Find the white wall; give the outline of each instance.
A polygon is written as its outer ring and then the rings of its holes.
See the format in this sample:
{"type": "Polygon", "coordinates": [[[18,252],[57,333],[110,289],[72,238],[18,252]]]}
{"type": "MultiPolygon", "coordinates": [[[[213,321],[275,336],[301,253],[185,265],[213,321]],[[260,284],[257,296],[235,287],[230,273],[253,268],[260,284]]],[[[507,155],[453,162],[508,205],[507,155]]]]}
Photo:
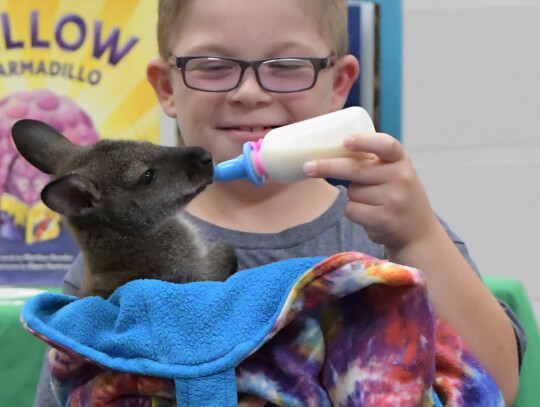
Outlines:
{"type": "Polygon", "coordinates": [[[403,140],[428,191],[435,209],[467,243],[473,256],[483,273],[514,276],[523,283],[536,309],[536,317],[540,320],[540,140],[540,0],[404,0],[404,94],[403,103],[404,129],[403,140]]]}

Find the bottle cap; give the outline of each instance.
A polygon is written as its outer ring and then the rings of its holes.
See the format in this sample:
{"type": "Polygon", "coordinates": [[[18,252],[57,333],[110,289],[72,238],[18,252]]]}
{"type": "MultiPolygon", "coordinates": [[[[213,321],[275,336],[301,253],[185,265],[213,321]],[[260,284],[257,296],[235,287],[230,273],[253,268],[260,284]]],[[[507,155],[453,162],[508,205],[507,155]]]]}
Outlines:
{"type": "Polygon", "coordinates": [[[254,185],[261,186],[264,182],[264,177],[258,174],[253,167],[252,156],[253,146],[251,142],[248,142],[243,145],[243,154],[233,159],[220,163],[215,167],[213,179],[220,182],[226,182],[244,178],[248,178],[254,185]]]}

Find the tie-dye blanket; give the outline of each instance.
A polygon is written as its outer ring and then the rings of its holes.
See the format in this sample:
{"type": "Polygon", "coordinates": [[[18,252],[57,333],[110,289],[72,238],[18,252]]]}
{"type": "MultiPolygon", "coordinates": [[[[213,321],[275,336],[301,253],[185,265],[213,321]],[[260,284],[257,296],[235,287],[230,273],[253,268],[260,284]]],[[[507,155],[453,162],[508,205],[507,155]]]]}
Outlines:
{"type": "Polygon", "coordinates": [[[375,259],[360,253],[342,253],[325,259],[319,258],[291,259],[236,273],[225,282],[200,282],[181,285],[154,280],[136,280],[121,287],[107,300],[92,296],[82,299],[56,294],[43,294],[29,301],[20,316],[27,329],[54,347],[49,356],[54,390],[62,406],[180,406],[237,406],[237,394],[250,393],[268,400],[268,406],[441,406],[472,407],[505,406],[502,397],[492,378],[452,329],[434,316],[422,275],[418,270],[375,259]]]}

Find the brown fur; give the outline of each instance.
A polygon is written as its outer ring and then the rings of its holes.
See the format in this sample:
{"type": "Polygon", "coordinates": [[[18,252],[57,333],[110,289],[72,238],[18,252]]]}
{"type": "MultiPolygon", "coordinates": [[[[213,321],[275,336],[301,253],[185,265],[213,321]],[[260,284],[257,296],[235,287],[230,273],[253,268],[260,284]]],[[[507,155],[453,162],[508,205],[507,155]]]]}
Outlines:
{"type": "Polygon", "coordinates": [[[81,296],[98,295],[106,297],[117,287],[133,279],[152,278],[179,283],[201,280],[224,280],[237,270],[236,258],[233,248],[219,243],[208,250],[197,232],[181,215],[182,208],[212,181],[213,167],[210,153],[200,147],[166,147],[138,141],[102,140],[90,146],[81,147],[74,144],[48,125],[34,120],[21,120],[15,124],[12,131],[14,141],[22,156],[38,169],[55,177],[43,190],[41,196],[46,206],[61,214],[78,242],[86,260],[86,267],[81,296]]]}

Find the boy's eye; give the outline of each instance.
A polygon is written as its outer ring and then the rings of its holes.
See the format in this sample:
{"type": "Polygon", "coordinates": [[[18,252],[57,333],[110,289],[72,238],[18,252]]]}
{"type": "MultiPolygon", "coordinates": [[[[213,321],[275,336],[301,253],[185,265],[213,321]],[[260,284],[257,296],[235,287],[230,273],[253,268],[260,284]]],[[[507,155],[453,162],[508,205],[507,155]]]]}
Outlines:
{"type": "Polygon", "coordinates": [[[276,75],[292,75],[296,76],[301,75],[312,75],[313,67],[309,61],[297,60],[286,60],[278,60],[270,61],[266,63],[261,67],[265,74],[276,75]]]}
{"type": "Polygon", "coordinates": [[[149,169],[139,178],[138,183],[139,186],[146,186],[150,184],[154,181],[156,173],[155,169],[150,168],[152,169],[149,169]]]}
{"type": "Polygon", "coordinates": [[[274,61],[270,62],[266,65],[269,69],[282,70],[292,70],[304,68],[306,64],[296,61],[283,61],[277,60],[279,61],[274,61]]]}
{"type": "Polygon", "coordinates": [[[236,65],[234,62],[230,61],[217,60],[207,59],[198,59],[190,61],[186,69],[189,71],[207,73],[226,73],[231,71],[235,69],[236,65]]]}

